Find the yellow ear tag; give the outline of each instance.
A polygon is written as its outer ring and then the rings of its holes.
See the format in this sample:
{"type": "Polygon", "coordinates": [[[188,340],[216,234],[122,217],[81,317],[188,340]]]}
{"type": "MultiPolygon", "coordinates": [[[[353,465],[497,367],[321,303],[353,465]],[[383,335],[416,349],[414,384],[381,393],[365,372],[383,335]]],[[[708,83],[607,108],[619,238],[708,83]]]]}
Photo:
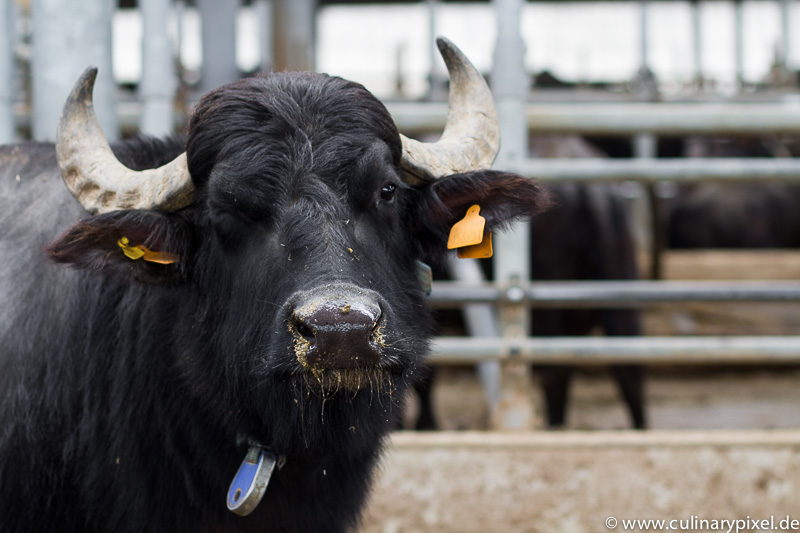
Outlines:
{"type": "Polygon", "coordinates": [[[152,262],[162,264],[171,264],[179,261],[180,257],[174,254],[167,252],[154,252],[143,246],[144,245],[129,246],[129,241],[127,237],[123,237],[117,241],[125,256],[133,260],[137,260],[141,258],[148,262],[152,262]]]}
{"type": "Polygon", "coordinates": [[[135,247],[129,246],[129,239],[126,237],[122,237],[117,243],[120,247],[125,255],[132,260],[137,260],[144,256],[146,252],[140,245],[135,247]]]}
{"type": "Polygon", "coordinates": [[[172,264],[180,261],[180,257],[178,255],[167,252],[153,252],[142,246],[140,247],[145,250],[145,254],[142,258],[146,261],[161,264],[172,264]]]}
{"type": "Polygon", "coordinates": [[[473,205],[468,210],[464,218],[460,221],[454,224],[450,232],[447,247],[449,249],[459,248],[481,244],[484,239],[485,218],[479,215],[480,209],[479,205],[473,205]]]}
{"type": "Polygon", "coordinates": [[[482,242],[476,245],[459,248],[457,251],[458,258],[470,258],[483,259],[492,257],[493,253],[492,242],[492,236],[491,232],[487,230],[484,235],[482,242]]]}

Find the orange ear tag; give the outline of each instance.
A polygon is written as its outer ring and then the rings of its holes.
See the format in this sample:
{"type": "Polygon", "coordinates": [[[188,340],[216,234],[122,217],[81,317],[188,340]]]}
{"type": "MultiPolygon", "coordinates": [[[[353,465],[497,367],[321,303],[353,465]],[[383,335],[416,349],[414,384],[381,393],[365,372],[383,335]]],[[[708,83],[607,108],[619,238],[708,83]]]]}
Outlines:
{"type": "Polygon", "coordinates": [[[141,258],[148,262],[152,262],[162,264],[170,264],[178,262],[180,258],[179,256],[168,252],[154,252],[150,250],[142,245],[130,246],[128,237],[122,237],[117,244],[122,250],[125,256],[133,260],[137,260],[141,258]]]}
{"type": "Polygon", "coordinates": [[[167,252],[154,252],[147,249],[142,246],[145,251],[145,255],[142,257],[145,261],[154,263],[163,264],[172,264],[180,261],[180,257],[178,255],[167,252]]]}
{"type": "Polygon", "coordinates": [[[461,248],[480,244],[484,239],[485,218],[479,215],[480,209],[479,205],[473,205],[468,210],[464,218],[460,221],[454,224],[450,232],[447,247],[448,249],[461,248]]]}
{"type": "Polygon", "coordinates": [[[487,230],[481,243],[476,245],[459,248],[457,251],[458,258],[470,258],[483,259],[492,257],[493,253],[492,242],[492,236],[491,232],[487,230]]]}

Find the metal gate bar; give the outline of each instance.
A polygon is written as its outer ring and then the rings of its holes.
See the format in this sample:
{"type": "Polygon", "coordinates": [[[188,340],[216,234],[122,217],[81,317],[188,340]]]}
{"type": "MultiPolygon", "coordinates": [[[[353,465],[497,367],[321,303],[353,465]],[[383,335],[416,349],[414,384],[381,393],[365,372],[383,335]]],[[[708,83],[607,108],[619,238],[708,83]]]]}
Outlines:
{"type": "MultiPolygon", "coordinates": [[[[641,133],[651,133],[656,135],[761,134],[800,134],[800,104],[788,101],[784,103],[714,103],[710,102],[678,103],[607,102],[601,103],[562,103],[556,104],[528,103],[525,108],[528,126],[532,133],[573,133],[612,136],[631,136],[641,133]]],[[[401,132],[441,131],[447,114],[447,103],[388,102],[387,107],[401,132]]]]}
{"type": "MultiPolygon", "coordinates": [[[[586,134],[629,137],[644,132],[659,136],[712,135],[800,135],[800,104],[723,104],[705,103],[701,104],[639,103],[626,103],[586,104],[528,104],[526,110],[528,127],[532,135],[547,133],[586,134]]],[[[389,102],[385,104],[401,133],[412,135],[442,131],[447,113],[447,102],[389,102]]],[[[139,123],[141,102],[119,102],[116,109],[118,119],[122,127],[136,127],[139,123]]],[[[15,110],[17,121],[24,125],[30,124],[30,117],[22,107],[15,110]]]]}
{"type": "Polygon", "coordinates": [[[535,103],[527,105],[527,116],[530,129],[535,132],[566,133],[587,133],[609,135],[631,135],[644,132],[662,135],[761,133],[771,134],[780,133],[797,133],[800,129],[798,122],[800,107],[793,103],[714,103],[710,102],[678,103],[607,102],[599,104],[551,104],[535,103]]]}
{"type": "Polygon", "coordinates": [[[522,287],[516,286],[506,289],[492,283],[466,285],[456,282],[434,282],[430,300],[435,307],[451,307],[474,303],[496,303],[502,301],[522,302],[531,307],[628,307],[646,304],[684,302],[763,302],[767,301],[786,302],[800,302],[800,282],[787,281],[578,281],[534,282],[522,287]]]}
{"type": "Polygon", "coordinates": [[[687,158],[665,159],[621,159],[584,158],[580,159],[527,159],[515,162],[503,169],[544,180],[563,181],[610,181],[629,180],[648,181],[669,180],[685,182],[702,181],[732,182],[739,181],[790,181],[800,179],[800,159],[792,158],[687,158]]]}
{"type": "Polygon", "coordinates": [[[725,337],[715,336],[711,337],[543,337],[516,339],[459,337],[440,337],[435,339],[429,361],[439,365],[474,364],[480,361],[493,360],[533,363],[555,363],[588,365],[633,364],[659,365],[664,364],[796,364],[800,358],[800,336],[757,336],[725,337]]]}

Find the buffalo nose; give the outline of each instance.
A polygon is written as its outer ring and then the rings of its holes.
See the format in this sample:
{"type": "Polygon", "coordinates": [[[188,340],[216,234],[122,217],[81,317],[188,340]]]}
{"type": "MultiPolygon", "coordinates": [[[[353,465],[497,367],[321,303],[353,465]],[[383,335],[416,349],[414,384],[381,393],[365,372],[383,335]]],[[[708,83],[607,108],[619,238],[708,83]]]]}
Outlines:
{"type": "Polygon", "coordinates": [[[376,303],[359,299],[342,298],[330,300],[312,299],[295,308],[292,314],[291,322],[294,329],[293,333],[299,342],[295,344],[299,362],[312,366],[324,368],[352,368],[373,366],[378,362],[380,354],[381,335],[380,331],[381,309],[376,303]]]}

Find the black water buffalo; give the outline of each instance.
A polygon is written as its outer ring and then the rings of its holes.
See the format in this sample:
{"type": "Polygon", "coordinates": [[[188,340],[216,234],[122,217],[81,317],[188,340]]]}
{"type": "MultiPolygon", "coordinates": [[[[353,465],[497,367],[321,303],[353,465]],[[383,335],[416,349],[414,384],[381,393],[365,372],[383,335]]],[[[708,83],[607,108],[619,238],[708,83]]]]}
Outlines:
{"type": "MultiPolygon", "coordinates": [[[[531,273],[534,280],[638,280],[635,251],[629,229],[628,209],[618,187],[606,184],[568,184],[552,186],[556,206],[531,223],[531,273]]],[[[583,336],[601,333],[608,336],[638,336],[642,334],[640,312],[635,309],[534,309],[531,313],[532,336],[583,336]]],[[[571,378],[577,368],[572,365],[535,365],[534,370],[539,376],[544,394],[547,424],[551,427],[557,428],[565,425],[571,378]]],[[[642,429],[647,426],[644,386],[645,370],[641,365],[618,365],[611,365],[610,369],[627,408],[632,427],[642,429]]]]}
{"type": "Polygon", "coordinates": [[[486,170],[498,147],[496,115],[484,80],[451,43],[439,41],[452,81],[449,121],[441,141],[425,144],[400,136],[386,108],[360,85],[317,73],[279,73],[232,83],[204,95],[194,111],[185,142],[144,140],[120,143],[109,149],[91,111],[92,70],[82,76],[64,109],[56,145],[36,143],[0,148],[0,239],[4,256],[0,281],[0,531],[135,531],[140,532],[267,531],[333,532],[355,528],[386,433],[395,426],[399,401],[425,356],[432,327],[418,273],[419,261],[434,260],[445,252],[448,230],[474,204],[479,204],[488,227],[496,229],[544,208],[548,196],[538,185],[516,175],[486,170]]]}
{"type": "MultiPolygon", "coordinates": [[[[531,276],[537,280],[638,280],[635,245],[632,238],[629,208],[619,186],[611,184],[556,184],[552,188],[556,206],[531,223],[531,276]]],[[[638,336],[642,333],[640,312],[634,309],[534,309],[531,316],[532,336],[583,336],[600,333],[610,336],[638,336]]],[[[570,365],[535,365],[544,393],[547,423],[551,427],[561,427],[565,424],[570,384],[575,367],[570,365]]],[[[632,426],[640,430],[647,426],[644,387],[644,368],[640,365],[612,365],[610,369],[627,408],[632,426]]],[[[531,144],[533,155],[543,158],[571,158],[608,157],[605,151],[577,136],[552,135],[533,138],[531,144]]]]}
{"type": "MultiPolygon", "coordinates": [[[[800,187],[793,183],[768,182],[736,183],[715,183],[711,182],[676,186],[671,197],[664,199],[664,213],[663,228],[666,246],[673,249],[721,248],[800,248],[800,187]]],[[[684,151],[687,157],[744,158],[800,157],[800,143],[767,138],[696,138],[687,139],[684,151]]]]}

